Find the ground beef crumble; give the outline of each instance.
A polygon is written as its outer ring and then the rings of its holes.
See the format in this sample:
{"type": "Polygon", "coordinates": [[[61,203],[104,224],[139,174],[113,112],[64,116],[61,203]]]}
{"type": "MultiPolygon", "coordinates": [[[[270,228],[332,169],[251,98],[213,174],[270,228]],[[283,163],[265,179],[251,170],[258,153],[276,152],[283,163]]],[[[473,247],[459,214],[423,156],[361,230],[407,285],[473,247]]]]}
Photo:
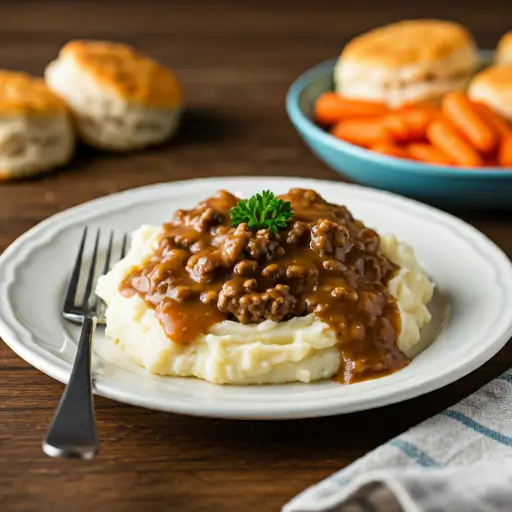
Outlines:
{"type": "Polygon", "coordinates": [[[165,224],[158,251],[140,268],[134,269],[121,285],[121,292],[126,295],[137,293],[155,309],[169,337],[176,343],[189,343],[213,324],[226,319],[254,325],[269,320],[278,322],[313,313],[335,330],[339,338],[344,363],[340,371],[340,381],[351,382],[386,374],[406,365],[409,360],[395,347],[400,328],[400,318],[395,300],[388,291],[387,285],[397,268],[379,252],[379,235],[353,217],[346,207],[329,203],[313,190],[293,189],[281,197],[292,204],[294,215],[287,228],[274,235],[265,229],[253,231],[245,223],[233,228],[230,221],[230,211],[240,199],[223,190],[189,210],[177,210],[171,223],[165,224]]]}

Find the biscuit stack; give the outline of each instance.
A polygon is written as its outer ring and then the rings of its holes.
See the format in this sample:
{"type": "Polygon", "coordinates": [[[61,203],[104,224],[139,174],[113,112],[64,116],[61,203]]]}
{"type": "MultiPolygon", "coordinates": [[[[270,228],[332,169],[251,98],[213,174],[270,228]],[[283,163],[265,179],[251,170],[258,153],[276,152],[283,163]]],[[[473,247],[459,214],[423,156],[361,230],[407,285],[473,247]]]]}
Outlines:
{"type": "Polygon", "coordinates": [[[96,148],[114,151],[138,150],[164,141],[172,136],[178,128],[183,99],[181,86],[172,71],[151,58],[124,44],[92,41],[71,41],[62,48],[57,59],[50,63],[45,70],[45,81],[22,73],[0,70],[0,181],[41,173],[69,162],[74,153],[76,132],[85,143],[96,148]]]}

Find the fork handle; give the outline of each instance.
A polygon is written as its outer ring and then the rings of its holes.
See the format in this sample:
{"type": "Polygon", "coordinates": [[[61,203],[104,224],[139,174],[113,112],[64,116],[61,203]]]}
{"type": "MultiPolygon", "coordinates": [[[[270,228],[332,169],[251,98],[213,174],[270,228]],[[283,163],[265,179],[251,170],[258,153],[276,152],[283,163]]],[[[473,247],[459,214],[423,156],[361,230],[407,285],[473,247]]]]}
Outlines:
{"type": "Polygon", "coordinates": [[[92,340],[97,322],[97,317],[89,318],[85,317],[73,369],[68,384],[48,431],[42,448],[46,454],[53,457],[92,459],[97,452],[98,442],[96,430],[92,388],[91,355],[92,340]]]}

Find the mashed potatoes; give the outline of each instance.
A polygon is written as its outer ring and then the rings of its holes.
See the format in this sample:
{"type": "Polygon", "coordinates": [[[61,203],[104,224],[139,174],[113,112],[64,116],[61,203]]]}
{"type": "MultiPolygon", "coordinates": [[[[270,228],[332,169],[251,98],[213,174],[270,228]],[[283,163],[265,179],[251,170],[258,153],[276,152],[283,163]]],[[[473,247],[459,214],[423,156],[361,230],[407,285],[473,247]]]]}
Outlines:
{"type": "MultiPolygon", "coordinates": [[[[160,227],[144,226],[133,233],[131,248],[126,257],[115,265],[111,272],[99,280],[96,293],[108,304],[106,335],[120,345],[132,360],[152,373],[177,376],[194,376],[219,384],[257,384],[299,381],[306,382],[331,377],[337,372],[340,362],[337,336],[330,326],[320,320],[313,314],[278,323],[268,320],[256,325],[246,325],[231,321],[224,321],[213,326],[207,334],[201,335],[192,343],[183,346],[170,341],[152,309],[137,295],[127,298],[120,294],[118,286],[133,267],[141,265],[157,246],[160,232],[160,227]]],[[[397,300],[402,326],[398,341],[399,348],[406,354],[420,340],[420,330],[431,318],[426,305],[433,295],[433,286],[417,263],[412,248],[398,241],[392,236],[381,237],[381,249],[384,255],[402,268],[389,284],[390,290],[397,300]]]]}

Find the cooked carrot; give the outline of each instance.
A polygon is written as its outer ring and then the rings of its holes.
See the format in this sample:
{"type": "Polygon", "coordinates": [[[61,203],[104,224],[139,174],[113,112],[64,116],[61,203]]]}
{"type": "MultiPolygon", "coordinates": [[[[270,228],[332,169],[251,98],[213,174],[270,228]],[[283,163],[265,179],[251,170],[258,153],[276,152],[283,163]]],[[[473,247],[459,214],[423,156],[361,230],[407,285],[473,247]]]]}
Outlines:
{"type": "Polygon", "coordinates": [[[390,133],[381,120],[377,119],[369,120],[350,120],[338,123],[330,132],[336,137],[342,139],[353,144],[369,148],[380,142],[386,141],[391,143],[392,139],[390,133]]]}
{"type": "Polygon", "coordinates": [[[315,104],[315,118],[320,124],[327,125],[332,125],[344,120],[351,119],[375,117],[382,115],[388,112],[388,108],[382,103],[369,101],[344,98],[333,92],[326,92],[319,96],[315,104]]]}
{"type": "Polygon", "coordinates": [[[403,148],[393,143],[389,142],[381,142],[371,146],[371,149],[376,152],[389,156],[406,159],[410,159],[411,158],[408,152],[403,148]]]}
{"type": "Polygon", "coordinates": [[[412,143],[407,146],[407,150],[411,156],[420,161],[427,163],[433,164],[448,165],[452,165],[453,161],[446,153],[431,144],[425,143],[412,143]]]}
{"type": "Polygon", "coordinates": [[[421,107],[410,107],[410,106],[388,114],[385,118],[385,123],[396,141],[404,143],[409,142],[418,142],[426,139],[426,129],[429,123],[438,117],[440,111],[437,109],[421,107]]]}
{"type": "Polygon", "coordinates": [[[497,147],[499,138],[493,127],[488,124],[464,93],[457,91],[449,93],[444,97],[442,105],[442,111],[446,116],[464,136],[468,139],[475,149],[484,153],[490,153],[497,147]]]}
{"type": "Polygon", "coordinates": [[[408,122],[417,137],[426,140],[426,131],[429,124],[441,117],[441,109],[432,107],[429,108],[425,107],[419,107],[415,109],[408,109],[406,112],[408,122]]]}
{"type": "Polygon", "coordinates": [[[501,136],[505,136],[512,133],[512,126],[501,116],[490,107],[486,104],[482,102],[473,102],[480,115],[484,118],[487,123],[501,136]]]}
{"type": "Polygon", "coordinates": [[[408,123],[406,119],[397,112],[393,112],[385,116],[383,120],[384,125],[389,131],[394,140],[399,143],[408,142],[411,138],[411,130],[408,123]]]}
{"type": "Polygon", "coordinates": [[[498,158],[498,155],[493,153],[493,154],[489,156],[485,159],[484,166],[487,167],[499,167],[500,165],[498,158]]]}
{"type": "Polygon", "coordinates": [[[509,134],[504,137],[500,146],[498,158],[499,165],[505,167],[512,167],[512,134],[509,134]]]}
{"type": "Polygon", "coordinates": [[[442,151],[458,165],[472,167],[484,165],[481,157],[478,153],[450,123],[449,121],[443,119],[439,119],[430,124],[427,129],[427,138],[434,146],[442,151]]]}

